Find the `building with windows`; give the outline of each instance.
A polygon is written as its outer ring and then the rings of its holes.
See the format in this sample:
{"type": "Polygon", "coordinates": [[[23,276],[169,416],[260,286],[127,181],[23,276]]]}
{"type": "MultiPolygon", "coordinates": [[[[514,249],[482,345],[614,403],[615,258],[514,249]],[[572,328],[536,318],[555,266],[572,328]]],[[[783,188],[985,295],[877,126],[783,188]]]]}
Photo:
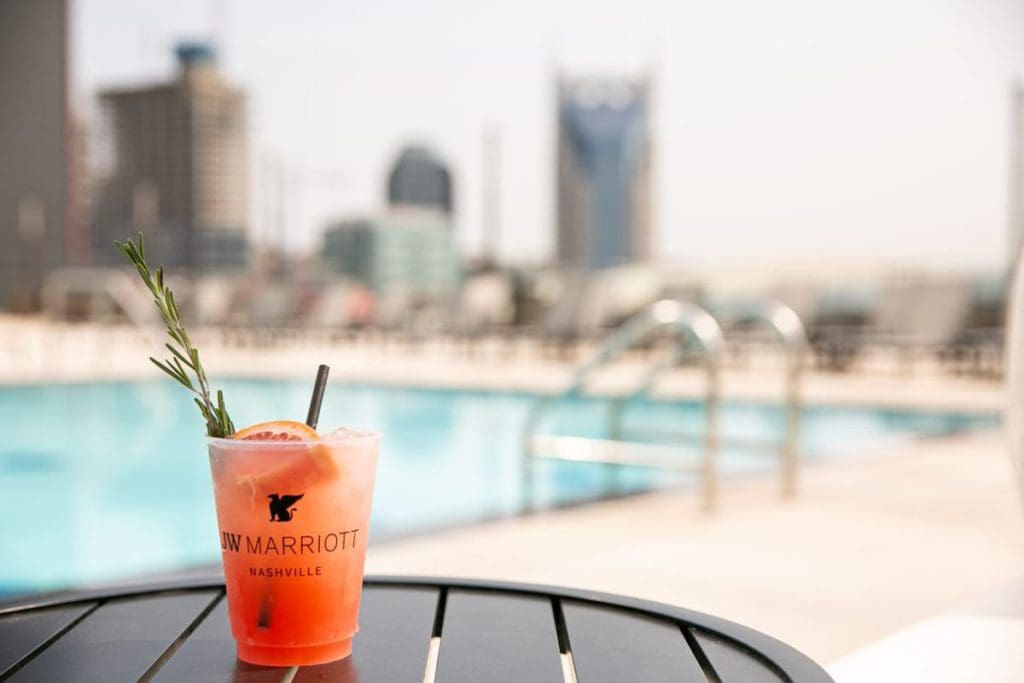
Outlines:
{"type": "Polygon", "coordinates": [[[452,212],[453,194],[451,173],[440,157],[428,148],[420,146],[410,146],[403,149],[395,161],[388,176],[387,193],[388,204],[395,208],[405,208],[414,207],[435,210],[450,216],[452,212]]]}
{"type": "Polygon", "coordinates": [[[321,254],[325,266],[331,271],[362,283],[379,295],[399,294],[418,299],[440,300],[451,296],[457,289],[459,278],[459,264],[449,221],[441,212],[407,209],[390,211],[381,217],[343,221],[331,226],[325,234],[321,254]]]}
{"type": "Polygon", "coordinates": [[[556,226],[558,260],[562,266],[585,269],[596,269],[649,259],[651,211],[650,205],[651,171],[649,87],[646,81],[584,79],[558,81],[557,112],[556,226]]]}
{"type": "Polygon", "coordinates": [[[80,190],[84,187],[81,149],[76,137],[80,130],[70,113],[68,77],[68,8],[66,0],[5,0],[0,3],[0,171],[0,308],[35,309],[42,281],[49,270],[88,261],[89,242],[83,217],[80,190]]]}
{"type": "Polygon", "coordinates": [[[247,239],[250,222],[248,206],[249,183],[246,97],[242,91],[226,82],[217,67],[213,48],[205,43],[188,43],[177,47],[179,72],[173,81],[139,88],[105,91],[100,96],[112,165],[102,184],[94,215],[94,233],[105,246],[114,238],[143,230],[153,260],[174,267],[203,270],[243,267],[246,263],[247,239]]]}

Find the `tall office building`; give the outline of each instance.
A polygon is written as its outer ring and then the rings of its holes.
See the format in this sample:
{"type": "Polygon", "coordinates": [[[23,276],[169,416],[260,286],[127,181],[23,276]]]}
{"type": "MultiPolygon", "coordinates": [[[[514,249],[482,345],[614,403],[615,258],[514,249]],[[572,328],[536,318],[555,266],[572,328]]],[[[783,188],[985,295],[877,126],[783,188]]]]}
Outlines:
{"type": "Polygon", "coordinates": [[[0,4],[0,308],[29,309],[37,305],[40,285],[48,270],[88,259],[88,245],[74,190],[80,186],[73,123],[69,112],[68,57],[68,9],[66,0],[3,0],[0,4]]]}
{"type": "Polygon", "coordinates": [[[105,91],[100,95],[114,164],[102,187],[94,215],[94,231],[107,246],[113,237],[144,231],[153,260],[174,267],[204,270],[244,266],[249,226],[247,124],[245,93],[227,83],[216,67],[214,48],[205,44],[181,44],[176,51],[180,71],[172,82],[138,88],[105,91]]]}
{"type": "Polygon", "coordinates": [[[452,213],[452,181],[450,171],[437,154],[423,146],[409,146],[402,150],[389,173],[387,191],[388,204],[395,208],[410,207],[433,209],[448,215],[452,213]]]}
{"type": "Polygon", "coordinates": [[[559,80],[557,120],[557,243],[559,262],[565,266],[586,269],[600,268],[648,259],[650,255],[650,130],[649,87],[646,81],[588,80],[559,80]]]}

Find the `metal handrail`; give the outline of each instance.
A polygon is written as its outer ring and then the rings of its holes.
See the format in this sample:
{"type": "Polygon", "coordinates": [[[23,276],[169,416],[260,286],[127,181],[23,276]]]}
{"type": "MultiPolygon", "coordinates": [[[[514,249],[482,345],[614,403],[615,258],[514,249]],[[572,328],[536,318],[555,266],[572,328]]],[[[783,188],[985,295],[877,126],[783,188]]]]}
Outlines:
{"type": "Polygon", "coordinates": [[[808,343],[805,329],[797,313],[790,307],[778,301],[768,301],[756,303],[730,312],[716,312],[719,320],[726,320],[726,327],[730,322],[739,321],[762,324],[772,330],[783,348],[785,360],[784,374],[785,382],[783,401],[785,413],[785,431],[780,451],[781,461],[781,493],[783,497],[790,498],[796,496],[799,470],[799,447],[801,423],[801,379],[804,359],[808,343]]]}
{"type": "MultiPolygon", "coordinates": [[[[688,357],[699,356],[704,360],[706,372],[706,425],[703,437],[703,455],[699,470],[702,476],[704,508],[713,510],[718,498],[717,454],[721,445],[718,432],[719,394],[719,354],[724,341],[718,321],[703,309],[688,303],[664,299],[631,319],[605,342],[592,357],[575,371],[568,386],[559,394],[542,398],[533,405],[525,424],[523,485],[526,507],[533,507],[535,444],[543,439],[536,431],[541,418],[556,404],[579,394],[591,373],[614,360],[655,330],[669,329],[680,335],[680,342],[670,353],[653,364],[642,376],[632,392],[613,401],[609,415],[609,439],[545,436],[543,440],[569,449],[570,453],[557,455],[558,459],[606,463],[614,473],[614,465],[628,464],[683,470],[672,460],[671,449],[650,447],[645,455],[641,444],[623,440],[622,417],[626,406],[632,401],[648,393],[659,377],[688,357]],[[625,445],[643,451],[639,454],[624,451],[625,445]],[[695,341],[698,348],[694,351],[689,341],[695,341]]],[[[801,408],[801,375],[808,342],[803,324],[793,309],[778,301],[760,302],[730,311],[718,311],[718,318],[729,323],[741,322],[758,324],[771,329],[785,352],[784,390],[785,431],[778,453],[781,461],[781,495],[787,499],[796,495],[798,481],[801,408]]]]}
{"type": "MultiPolygon", "coordinates": [[[[784,434],[778,452],[781,462],[781,495],[787,499],[796,496],[799,473],[799,447],[801,423],[801,382],[803,363],[808,345],[805,329],[797,313],[790,307],[778,301],[759,301],[738,308],[715,310],[716,320],[720,321],[726,329],[738,322],[758,324],[771,330],[782,347],[785,356],[783,400],[785,419],[784,434]]],[[[615,402],[611,413],[611,434],[614,439],[622,438],[622,413],[629,402],[649,392],[659,375],[673,365],[666,360],[651,369],[631,395],[618,398],[615,402]]]]}
{"type": "Polygon", "coordinates": [[[709,510],[716,506],[718,495],[717,457],[719,448],[718,428],[719,416],[719,357],[723,343],[721,328],[707,311],[691,303],[672,300],[662,300],[630,319],[602,345],[594,355],[574,372],[569,384],[560,394],[542,398],[534,404],[527,416],[524,427],[523,487],[524,507],[532,509],[534,487],[533,442],[537,426],[544,415],[556,404],[578,395],[593,372],[616,359],[644,338],[657,331],[670,330],[679,336],[679,344],[668,357],[658,362],[642,378],[641,387],[648,386],[658,374],[678,363],[690,346],[689,342],[695,342],[704,361],[706,381],[706,422],[701,469],[704,507],[709,510]]]}

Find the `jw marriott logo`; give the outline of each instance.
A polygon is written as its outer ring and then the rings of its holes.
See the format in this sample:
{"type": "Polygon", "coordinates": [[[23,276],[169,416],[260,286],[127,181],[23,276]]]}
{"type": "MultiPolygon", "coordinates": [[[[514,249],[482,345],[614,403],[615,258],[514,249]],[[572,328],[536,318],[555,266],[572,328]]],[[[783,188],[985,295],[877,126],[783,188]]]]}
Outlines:
{"type": "Polygon", "coordinates": [[[292,507],[294,504],[303,498],[304,494],[292,495],[280,495],[276,493],[269,495],[269,510],[271,522],[287,522],[291,521],[297,508],[292,507]]]}

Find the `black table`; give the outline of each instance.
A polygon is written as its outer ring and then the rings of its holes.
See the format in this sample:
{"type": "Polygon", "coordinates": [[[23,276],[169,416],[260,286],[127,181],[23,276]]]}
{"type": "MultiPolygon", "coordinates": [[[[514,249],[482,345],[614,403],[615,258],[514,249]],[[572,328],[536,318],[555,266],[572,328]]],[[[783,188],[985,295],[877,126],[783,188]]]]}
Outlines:
{"type": "Polygon", "coordinates": [[[724,620],[672,606],[587,591],[463,580],[377,577],[367,579],[354,655],[341,662],[297,669],[255,667],[238,661],[229,630],[223,584],[199,581],[99,592],[56,595],[0,609],[0,680],[90,683],[145,680],[164,681],[275,683],[318,681],[405,683],[435,680],[439,683],[578,681],[582,683],[668,682],[825,683],[832,680],[818,665],[792,648],[764,634],[724,620]],[[435,679],[424,673],[435,667],[435,679]]]}

